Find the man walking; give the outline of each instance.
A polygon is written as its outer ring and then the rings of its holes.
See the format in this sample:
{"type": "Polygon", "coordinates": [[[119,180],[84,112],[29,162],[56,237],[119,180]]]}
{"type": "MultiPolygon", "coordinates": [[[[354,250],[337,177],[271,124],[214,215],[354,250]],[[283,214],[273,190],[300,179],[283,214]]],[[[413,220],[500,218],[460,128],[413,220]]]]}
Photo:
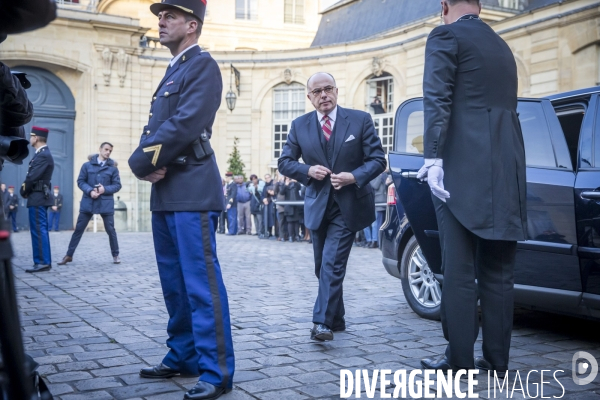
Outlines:
{"type": "Polygon", "coordinates": [[[51,253],[48,230],[47,208],[53,204],[50,195],[51,179],[54,168],[54,161],[47,144],[49,129],[33,126],[30,135],[30,145],[35,149],[35,153],[29,164],[29,168],[25,180],[20,189],[21,196],[27,199],[27,206],[29,210],[29,220],[32,243],[34,264],[32,268],[26,270],[26,272],[33,273],[51,270],[51,253]]]}
{"type": "Polygon", "coordinates": [[[444,356],[439,360],[425,359],[420,362],[424,368],[446,371],[452,369],[471,369],[495,370],[502,377],[508,368],[514,301],[514,265],[517,241],[526,239],[526,186],[524,146],[517,113],[517,68],[510,48],[479,16],[481,5],[478,0],[443,0],[442,15],[446,25],[435,28],[427,39],[423,89],[425,126],[424,141],[425,164],[419,172],[418,178],[426,178],[431,189],[439,227],[444,280],[441,303],[441,317],[444,336],[448,342],[444,356]],[[478,294],[481,303],[483,340],[483,358],[474,359],[474,344],[479,333],[478,294]]]}
{"type": "Polygon", "coordinates": [[[53,195],[52,197],[53,203],[49,212],[49,230],[52,230],[54,227],[54,231],[59,232],[59,225],[60,217],[63,201],[63,195],[59,193],[59,186],[54,186],[53,195]]]}
{"type": "Polygon", "coordinates": [[[313,327],[311,331],[311,340],[333,340],[333,331],[345,330],[343,283],[347,263],[355,233],[371,224],[375,218],[374,198],[369,182],[384,170],[386,162],[380,140],[376,135],[371,116],[365,112],[347,109],[337,106],[338,90],[333,76],[327,73],[316,73],[307,81],[308,97],[317,111],[303,115],[292,122],[288,138],[278,162],[279,171],[284,175],[300,182],[306,186],[304,213],[305,226],[310,229],[313,242],[316,275],[319,280],[319,289],[313,312],[313,327]],[[298,162],[301,157],[305,163],[298,162]]]}
{"type": "Polygon", "coordinates": [[[8,212],[7,215],[7,220],[11,220],[13,232],[18,232],[17,221],[17,215],[19,203],[19,198],[14,192],[14,186],[9,186],[8,189],[7,195],[5,199],[6,208],[8,212]]]}
{"type": "Polygon", "coordinates": [[[138,178],[152,183],[151,203],[153,236],[159,274],[169,318],[167,329],[169,351],[159,365],[142,369],[139,374],[145,378],[166,378],[181,374],[200,376],[196,385],[185,394],[185,399],[200,400],[216,399],[233,388],[234,358],[227,293],[222,277],[216,250],[216,232],[218,216],[225,204],[219,171],[209,140],[212,134],[212,126],[222,98],[222,77],[217,62],[197,45],[204,19],[206,8],[206,0],[164,0],[149,7],[157,17],[161,44],[169,49],[173,56],[165,75],[154,95],[150,111],[150,117],[139,146],[129,158],[130,168],[138,178]]]}
{"type": "Polygon", "coordinates": [[[80,210],[75,229],[70,241],[67,253],[58,265],[63,265],[73,261],[73,255],[89,222],[95,214],[102,217],[108,237],[114,264],[120,264],[117,236],[114,226],[114,195],[122,188],[116,162],[110,158],[113,148],[112,144],[105,142],[100,145],[98,154],[91,155],[88,162],[84,163],[81,168],[77,183],[83,194],[80,204],[80,210]]]}
{"type": "Polygon", "coordinates": [[[236,194],[237,202],[238,224],[237,226],[238,230],[237,234],[241,235],[245,234],[252,235],[251,208],[250,199],[251,201],[251,195],[247,188],[247,183],[243,181],[243,176],[239,175],[234,177],[237,188],[236,194]]]}

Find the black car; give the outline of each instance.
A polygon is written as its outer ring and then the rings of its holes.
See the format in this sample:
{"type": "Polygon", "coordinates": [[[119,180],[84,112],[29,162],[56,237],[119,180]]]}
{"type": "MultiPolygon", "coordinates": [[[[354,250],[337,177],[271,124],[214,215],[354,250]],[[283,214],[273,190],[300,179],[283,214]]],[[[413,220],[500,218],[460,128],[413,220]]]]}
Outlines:
{"type": "MultiPolygon", "coordinates": [[[[515,302],[519,305],[536,309],[585,317],[600,318],[600,86],[537,99],[519,99],[518,111],[526,150],[527,178],[528,240],[518,243],[515,272],[515,302]]],[[[425,318],[438,319],[443,281],[438,228],[429,186],[416,178],[416,173],[423,164],[423,99],[418,98],[405,101],[397,110],[394,137],[394,150],[389,155],[389,165],[393,181],[388,190],[387,219],[379,231],[384,266],[390,274],[400,279],[407,302],[416,313],[425,318]]]]}

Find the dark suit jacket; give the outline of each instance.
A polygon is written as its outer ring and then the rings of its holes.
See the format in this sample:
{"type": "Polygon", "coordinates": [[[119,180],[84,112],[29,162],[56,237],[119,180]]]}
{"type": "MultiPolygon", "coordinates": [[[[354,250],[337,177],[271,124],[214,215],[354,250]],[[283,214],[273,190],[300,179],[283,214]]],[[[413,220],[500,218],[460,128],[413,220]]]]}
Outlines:
{"type": "Polygon", "coordinates": [[[8,192],[6,195],[6,206],[7,214],[10,212],[16,213],[18,211],[19,201],[18,195],[15,193],[11,196],[8,192]],[[11,211],[10,206],[14,207],[11,211]]]}
{"type": "Polygon", "coordinates": [[[485,239],[504,240],[524,240],[526,236],[526,185],[524,144],[517,114],[517,70],[515,60],[509,47],[487,24],[477,19],[458,21],[452,24],[436,27],[429,36],[426,46],[425,68],[423,81],[425,126],[424,141],[424,158],[443,158],[444,180],[445,189],[451,194],[447,204],[451,212],[468,230],[485,239]]]}
{"type": "Polygon", "coordinates": [[[231,205],[231,208],[237,208],[237,189],[238,189],[237,185],[234,181],[230,181],[232,182],[227,183],[226,189],[227,188],[226,202],[231,205]]]}
{"type": "Polygon", "coordinates": [[[181,56],[174,66],[168,69],[153,96],[148,125],[144,127],[139,146],[130,157],[129,164],[134,174],[139,177],[144,177],[163,167],[168,167],[165,178],[152,185],[151,198],[151,211],[223,211],[225,202],[221,179],[214,155],[201,161],[195,159],[191,145],[205,130],[211,137],[213,123],[221,102],[222,92],[222,77],[217,63],[208,53],[202,52],[198,46],[194,46],[181,56]],[[180,156],[189,156],[187,165],[170,164],[180,156]]]}
{"type": "Polygon", "coordinates": [[[83,194],[80,204],[80,213],[108,215],[114,213],[114,194],[118,192],[122,186],[120,181],[120,177],[116,162],[110,158],[106,160],[102,167],[98,162],[98,154],[94,154],[89,157],[89,161],[82,165],[77,181],[78,187],[82,190],[83,194]],[[103,184],[105,192],[96,199],[91,198],[91,193],[97,184],[103,184]]]}
{"type": "Polygon", "coordinates": [[[61,211],[63,203],[63,196],[60,192],[57,196],[54,196],[54,194],[52,194],[53,204],[52,206],[56,206],[58,212],[61,211]]]}
{"type": "Polygon", "coordinates": [[[41,148],[39,152],[35,153],[29,164],[29,168],[24,182],[21,187],[20,193],[23,198],[27,198],[27,207],[46,206],[48,207],[53,205],[51,179],[54,168],[54,163],[53,158],[48,147],[41,148]],[[34,185],[37,181],[42,181],[48,188],[48,196],[46,199],[44,192],[40,191],[33,191],[34,185]]]}
{"type": "Polygon", "coordinates": [[[304,222],[308,229],[315,230],[319,228],[324,216],[330,193],[333,189],[329,176],[320,181],[309,178],[308,173],[310,166],[317,165],[325,166],[335,173],[346,172],[353,173],[357,184],[346,186],[335,192],[335,198],[340,208],[346,226],[352,231],[358,231],[370,225],[375,219],[374,201],[373,192],[369,182],[385,170],[385,156],[380,140],[376,135],[371,116],[365,112],[337,107],[337,119],[334,126],[335,145],[331,160],[327,158],[321,143],[322,131],[315,111],[299,117],[293,121],[278,164],[279,171],[284,175],[293,178],[307,186],[305,195],[304,222]],[[301,156],[305,164],[298,162],[301,156]],[[354,139],[348,140],[353,135],[354,139]]]}

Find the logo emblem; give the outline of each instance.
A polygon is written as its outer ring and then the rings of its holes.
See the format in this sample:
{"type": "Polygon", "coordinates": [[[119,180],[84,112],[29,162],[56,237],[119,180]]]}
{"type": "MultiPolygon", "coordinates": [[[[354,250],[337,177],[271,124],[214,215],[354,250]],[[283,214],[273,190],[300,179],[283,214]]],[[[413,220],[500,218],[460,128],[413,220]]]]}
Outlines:
{"type": "Polygon", "coordinates": [[[572,359],[572,376],[575,384],[580,385],[586,385],[590,383],[595,379],[598,374],[598,364],[596,360],[590,353],[582,351],[577,351],[574,355],[572,359]],[[581,375],[584,374],[589,371],[589,375],[584,378],[580,378],[577,374],[581,375]],[[584,358],[586,362],[577,361],[584,358]]]}

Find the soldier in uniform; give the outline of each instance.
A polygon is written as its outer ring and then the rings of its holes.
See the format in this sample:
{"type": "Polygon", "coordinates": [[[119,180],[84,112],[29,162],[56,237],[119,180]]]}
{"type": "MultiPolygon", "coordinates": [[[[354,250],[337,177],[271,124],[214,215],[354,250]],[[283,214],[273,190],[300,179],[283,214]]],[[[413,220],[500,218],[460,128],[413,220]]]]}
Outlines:
{"type": "Polygon", "coordinates": [[[49,230],[53,230],[57,232],[59,231],[59,224],[61,211],[63,203],[63,196],[59,190],[59,186],[54,186],[53,194],[52,196],[53,204],[49,212],[49,230]]]}
{"type": "Polygon", "coordinates": [[[216,399],[231,390],[234,371],[234,356],[231,332],[228,300],[216,251],[216,231],[219,214],[224,208],[225,202],[218,167],[209,142],[213,123],[222,98],[222,78],[218,65],[212,57],[197,45],[203,22],[206,6],[206,0],[164,0],[149,7],[157,17],[161,44],[170,49],[173,58],[152,99],[148,124],[144,127],[139,146],[130,157],[129,165],[138,179],[152,182],[151,197],[152,225],[155,251],[164,298],[169,315],[167,330],[169,351],[159,365],[142,369],[140,375],[146,378],[168,378],[179,374],[200,375],[197,384],[185,394],[185,399],[216,399]]]}
{"type": "Polygon", "coordinates": [[[18,196],[14,192],[14,186],[8,186],[8,192],[5,198],[5,206],[7,210],[7,220],[11,220],[13,232],[18,232],[17,224],[16,219],[18,210],[19,200],[18,196]]]}
{"type": "Polygon", "coordinates": [[[53,201],[50,192],[52,174],[54,169],[54,163],[53,158],[47,145],[48,129],[33,126],[30,135],[30,145],[35,149],[35,153],[29,164],[29,168],[25,180],[20,189],[21,196],[27,199],[27,206],[29,210],[29,220],[34,262],[34,267],[25,271],[30,273],[51,270],[51,254],[48,230],[48,219],[47,208],[53,205],[53,201]]]}

